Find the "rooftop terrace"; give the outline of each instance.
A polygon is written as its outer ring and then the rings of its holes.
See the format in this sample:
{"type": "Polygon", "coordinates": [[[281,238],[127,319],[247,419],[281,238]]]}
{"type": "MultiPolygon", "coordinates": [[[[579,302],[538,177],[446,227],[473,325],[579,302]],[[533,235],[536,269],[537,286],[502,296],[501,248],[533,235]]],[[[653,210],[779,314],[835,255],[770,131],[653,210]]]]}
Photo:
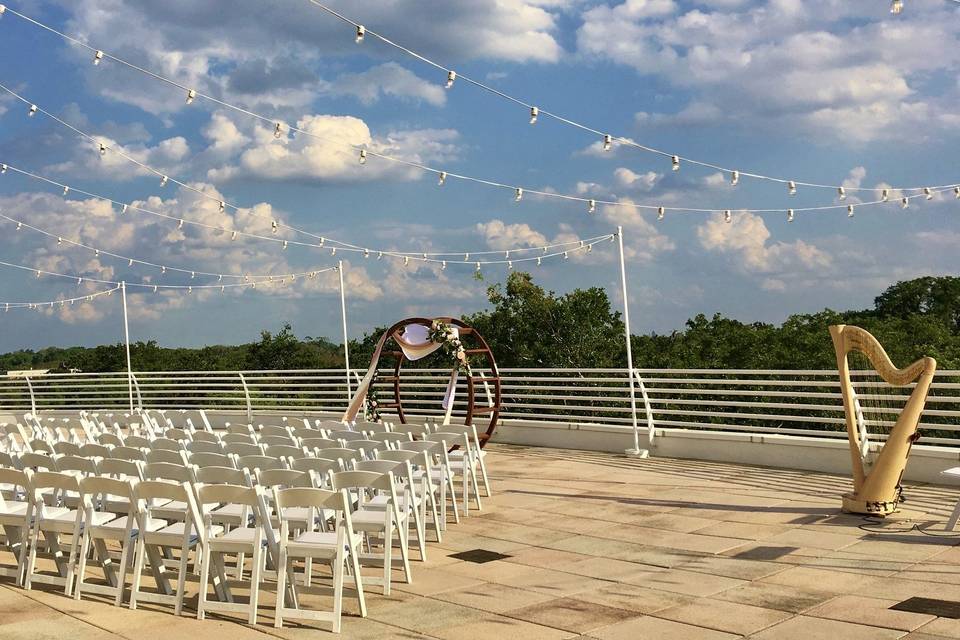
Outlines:
{"type": "MultiPolygon", "coordinates": [[[[889,609],[912,596],[960,601],[960,538],[938,538],[910,529],[913,523],[936,522],[941,530],[957,496],[954,489],[910,483],[905,489],[911,524],[892,522],[875,528],[860,517],[839,514],[839,496],[849,486],[848,478],[809,472],[662,458],[637,460],[601,453],[491,445],[489,460],[495,495],[484,500],[482,511],[449,528],[441,545],[430,544],[427,563],[415,563],[412,585],[397,583],[390,598],[370,591],[368,619],[357,618],[355,601],[345,597],[344,638],[479,638],[718,639],[742,637],[789,639],[960,638],[960,620],[889,609]],[[451,555],[479,549],[507,556],[480,564],[451,555]]],[[[27,592],[7,582],[0,591],[0,637],[5,639],[70,638],[216,638],[317,637],[328,633],[321,624],[272,628],[273,593],[263,594],[261,624],[251,628],[228,616],[199,621],[147,604],[133,612],[93,596],[77,602],[43,586],[27,592]]],[[[194,581],[188,606],[197,602],[194,581]]]]}

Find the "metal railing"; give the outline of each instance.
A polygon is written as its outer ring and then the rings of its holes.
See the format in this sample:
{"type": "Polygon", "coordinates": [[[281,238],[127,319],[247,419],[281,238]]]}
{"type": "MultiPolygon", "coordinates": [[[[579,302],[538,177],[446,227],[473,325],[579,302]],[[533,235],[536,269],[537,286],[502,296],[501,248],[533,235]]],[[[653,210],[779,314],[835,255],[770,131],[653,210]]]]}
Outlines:
{"type": "MultiPolygon", "coordinates": [[[[717,370],[637,369],[645,401],[637,405],[640,428],[700,429],[844,438],[846,433],[838,379],[835,371],[810,370],[717,370]]],[[[346,408],[348,399],[343,369],[325,370],[216,372],[136,372],[134,398],[141,407],[163,409],[202,409],[243,413],[250,417],[259,412],[340,413],[346,408]]],[[[500,369],[503,385],[503,421],[508,424],[515,421],[556,422],[630,428],[633,422],[629,399],[628,373],[626,369],[515,369],[500,369]]],[[[128,407],[128,376],[125,372],[97,374],[51,374],[28,378],[0,378],[0,413],[111,409],[122,411],[128,407]]],[[[925,444],[960,446],[960,370],[936,373],[921,424],[925,444]]],[[[865,373],[853,375],[864,413],[865,424],[872,438],[881,439],[895,420],[910,388],[893,388],[865,373]]],[[[450,371],[412,369],[402,372],[401,399],[408,416],[441,416],[440,404],[450,371]]],[[[454,415],[465,412],[466,383],[461,379],[454,415]]],[[[381,399],[392,398],[392,385],[384,382],[378,389],[381,399]]]]}

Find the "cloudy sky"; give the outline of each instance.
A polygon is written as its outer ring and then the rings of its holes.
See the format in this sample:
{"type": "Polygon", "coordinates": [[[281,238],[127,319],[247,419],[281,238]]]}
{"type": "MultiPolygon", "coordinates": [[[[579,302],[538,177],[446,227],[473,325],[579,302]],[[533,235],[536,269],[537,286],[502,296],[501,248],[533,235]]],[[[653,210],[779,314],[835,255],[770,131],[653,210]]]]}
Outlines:
{"type": "MultiPolygon", "coordinates": [[[[70,194],[10,171],[0,177],[0,213],[52,232],[52,238],[0,220],[0,260],[90,278],[154,284],[205,284],[212,279],[136,265],[57,242],[56,236],[169,267],[217,273],[288,273],[319,269],[344,259],[351,335],[411,315],[461,314],[484,307],[486,286],[506,277],[505,267],[486,267],[479,282],[470,267],[399,261],[263,241],[177,223],[178,218],[271,237],[270,219],[366,248],[414,252],[514,250],[624,229],[634,331],[670,331],[694,314],[720,312],[747,321],[781,321],[790,313],[868,306],[885,285],[924,274],[956,274],[960,265],[960,204],[951,195],[859,209],[851,220],[843,210],[785,216],[741,211],[858,203],[873,196],[853,193],[855,187],[946,185],[960,182],[956,150],[960,141],[960,6],[947,0],[907,0],[905,12],[894,17],[884,1],[814,0],[445,0],[329,0],[331,7],[463,74],[578,122],[686,157],[792,180],[847,186],[851,195],[841,204],[834,190],[803,188],[790,197],[783,185],[744,178],[732,187],[728,175],[687,164],[671,172],[669,159],[621,144],[604,153],[596,136],[543,117],[532,127],[526,109],[459,82],[444,90],[445,74],[369,37],[357,46],[352,29],[303,0],[61,0],[15,0],[7,6],[196,90],[312,133],[274,138],[272,126],[201,99],[187,106],[183,91],[106,60],[94,67],[90,53],[8,13],[0,22],[0,82],[74,126],[215,199],[158,180],[113,152],[101,157],[92,143],[9,97],[0,97],[0,161],[73,186],[70,194]],[[584,205],[528,195],[518,204],[509,192],[450,179],[441,189],[435,176],[372,157],[361,167],[351,145],[507,184],[622,203],[588,214],[584,205]],[[142,206],[170,218],[130,213],[76,193],[77,188],[142,206]],[[734,210],[730,225],[719,214],[670,213],[671,206],[734,210]],[[664,221],[630,203],[667,207],[664,221]],[[220,213],[218,198],[243,207],[220,213]]],[[[177,346],[241,342],[290,320],[298,334],[341,338],[335,273],[242,292],[138,292],[130,295],[131,337],[177,346]]],[[[119,299],[113,295],[89,304],[1,314],[0,349],[113,342],[123,336],[119,299]]],[[[614,244],[532,268],[538,281],[557,292],[600,285],[621,305],[614,244]]],[[[95,286],[0,267],[0,301],[53,300],[99,290],[95,286]]],[[[284,229],[277,238],[305,239],[284,229]]]]}

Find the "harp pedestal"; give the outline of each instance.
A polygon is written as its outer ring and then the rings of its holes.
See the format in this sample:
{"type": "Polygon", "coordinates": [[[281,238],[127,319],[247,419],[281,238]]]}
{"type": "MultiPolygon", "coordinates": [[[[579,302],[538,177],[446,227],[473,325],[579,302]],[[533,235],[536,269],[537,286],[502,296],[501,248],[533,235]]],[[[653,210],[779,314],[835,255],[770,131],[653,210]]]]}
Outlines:
{"type": "Polygon", "coordinates": [[[842,496],[842,510],[847,513],[871,515],[883,517],[895,513],[899,510],[899,500],[896,496],[892,501],[870,501],[862,499],[859,494],[853,493],[847,493],[842,496]]]}

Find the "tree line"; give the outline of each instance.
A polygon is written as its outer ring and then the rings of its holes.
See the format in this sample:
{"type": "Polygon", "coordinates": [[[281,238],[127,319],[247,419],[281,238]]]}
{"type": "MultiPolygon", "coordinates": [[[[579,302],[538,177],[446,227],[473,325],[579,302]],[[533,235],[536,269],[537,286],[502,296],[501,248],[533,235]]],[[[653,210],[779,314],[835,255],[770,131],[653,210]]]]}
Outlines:
{"type": "MultiPolygon", "coordinates": [[[[631,336],[635,367],[653,368],[833,369],[836,362],[827,326],[840,323],[862,326],[876,336],[899,367],[927,354],[937,359],[941,369],[960,369],[960,277],[923,277],[894,284],[878,295],[871,309],[839,311],[827,309],[814,313],[792,315],[781,324],[747,323],[717,314],[710,317],[700,313],[675,331],[631,336]]],[[[624,327],[620,312],[613,310],[605,289],[596,287],[557,294],[536,284],[529,273],[513,272],[506,281],[488,287],[489,308],[464,316],[464,320],[478,329],[486,339],[501,367],[560,367],[605,368],[622,367],[625,362],[624,327]]],[[[246,344],[208,346],[194,349],[161,347],[154,341],[131,344],[131,357],[135,371],[305,369],[343,367],[342,346],[325,338],[297,338],[288,323],[277,332],[262,331],[259,341],[246,344]]],[[[0,370],[45,369],[100,372],[125,370],[126,363],[123,344],[25,350],[0,355],[0,370]]],[[[350,343],[352,366],[366,367],[377,340],[386,327],[380,327],[350,343]]]]}

